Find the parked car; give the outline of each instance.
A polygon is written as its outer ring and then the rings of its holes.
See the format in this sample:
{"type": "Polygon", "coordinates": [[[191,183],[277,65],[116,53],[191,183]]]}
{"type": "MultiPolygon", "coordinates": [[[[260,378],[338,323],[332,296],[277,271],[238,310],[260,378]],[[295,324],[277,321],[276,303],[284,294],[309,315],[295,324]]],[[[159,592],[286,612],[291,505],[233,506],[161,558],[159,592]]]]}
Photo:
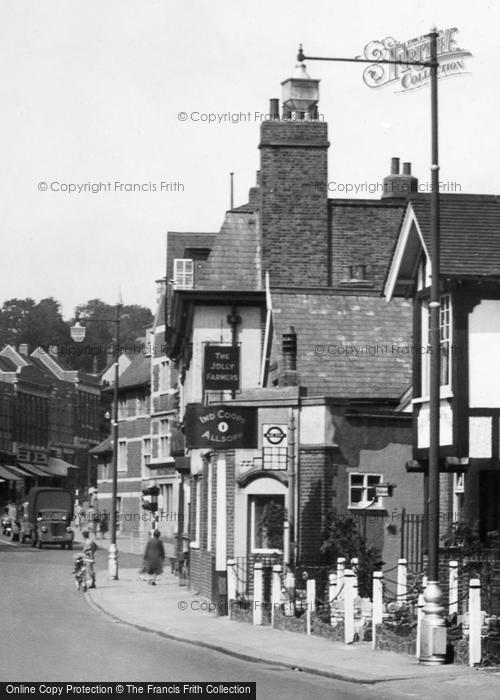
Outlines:
{"type": "Polygon", "coordinates": [[[58,544],[63,548],[72,549],[73,545],[74,533],[70,525],[73,518],[73,496],[71,492],[62,488],[40,487],[34,487],[29,492],[28,499],[22,506],[23,511],[20,520],[19,539],[22,544],[29,538],[32,545],[41,548],[46,544],[58,544]]]}

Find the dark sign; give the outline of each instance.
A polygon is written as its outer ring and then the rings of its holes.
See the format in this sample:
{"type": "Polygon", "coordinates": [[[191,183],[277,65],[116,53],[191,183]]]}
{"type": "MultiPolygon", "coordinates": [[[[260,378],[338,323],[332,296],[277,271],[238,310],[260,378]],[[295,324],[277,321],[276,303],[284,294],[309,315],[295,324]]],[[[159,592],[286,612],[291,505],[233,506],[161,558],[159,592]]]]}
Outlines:
{"type": "Polygon", "coordinates": [[[205,345],[204,368],[204,386],[205,390],[239,390],[239,369],[240,363],[239,350],[239,346],[215,345],[205,345]]]}
{"type": "Polygon", "coordinates": [[[205,406],[191,404],[187,406],[184,423],[186,434],[186,445],[189,449],[204,448],[215,448],[219,450],[226,450],[238,448],[257,448],[257,429],[256,412],[255,408],[235,407],[220,404],[205,406]]]}

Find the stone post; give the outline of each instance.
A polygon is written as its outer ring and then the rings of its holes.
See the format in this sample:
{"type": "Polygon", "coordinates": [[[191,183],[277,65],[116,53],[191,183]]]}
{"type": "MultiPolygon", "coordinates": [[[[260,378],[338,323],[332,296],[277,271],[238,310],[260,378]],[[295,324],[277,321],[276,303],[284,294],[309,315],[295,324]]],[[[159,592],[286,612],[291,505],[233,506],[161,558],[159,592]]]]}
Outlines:
{"type": "Polygon", "coordinates": [[[271,626],[274,627],[274,623],[276,611],[278,612],[281,601],[281,576],[282,568],[279,564],[273,566],[272,575],[271,605],[271,626]]]}
{"type": "Polygon", "coordinates": [[[263,568],[261,562],[255,562],[254,565],[253,610],[253,625],[262,625],[263,595],[263,568]]]}
{"type": "Polygon", "coordinates": [[[237,587],[236,566],[236,562],[232,559],[227,560],[227,599],[228,617],[231,618],[231,601],[236,600],[237,596],[237,587]]]}
{"type": "Polygon", "coordinates": [[[469,665],[472,667],[481,662],[481,594],[480,579],[475,578],[469,580],[469,665]]]}
{"type": "Polygon", "coordinates": [[[449,615],[456,613],[458,614],[458,561],[449,561],[449,615]]]}
{"type": "Polygon", "coordinates": [[[354,641],[355,630],[354,621],[354,573],[349,569],[344,570],[344,640],[347,645],[354,641]]]}
{"type": "Polygon", "coordinates": [[[373,604],[372,613],[372,649],[376,649],[376,625],[382,623],[383,619],[383,588],[384,584],[383,579],[383,571],[375,571],[373,574],[373,589],[372,600],[373,604]]]}
{"type": "Polygon", "coordinates": [[[406,602],[407,598],[407,560],[403,558],[398,560],[397,575],[397,588],[396,592],[398,605],[406,602]]]}

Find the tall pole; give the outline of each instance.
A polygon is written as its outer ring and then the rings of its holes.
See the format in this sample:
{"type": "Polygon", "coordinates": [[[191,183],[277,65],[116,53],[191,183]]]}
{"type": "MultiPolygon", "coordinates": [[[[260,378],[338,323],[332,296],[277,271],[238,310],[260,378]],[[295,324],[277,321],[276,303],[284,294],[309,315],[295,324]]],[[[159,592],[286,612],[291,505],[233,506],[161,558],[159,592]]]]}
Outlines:
{"type": "Polygon", "coordinates": [[[430,44],[430,59],[421,61],[381,59],[377,60],[367,59],[332,57],[316,57],[306,56],[300,46],[297,58],[299,62],[309,60],[417,66],[429,68],[430,74],[431,104],[431,185],[431,296],[429,305],[430,313],[430,342],[431,358],[429,395],[430,403],[430,421],[428,511],[428,582],[424,597],[425,604],[422,625],[420,662],[429,665],[437,665],[445,663],[446,645],[446,629],[443,615],[444,609],[441,605],[442,595],[439,586],[439,492],[440,414],[440,288],[439,281],[440,259],[440,210],[438,144],[438,70],[437,47],[438,31],[434,27],[429,34],[430,44]]]}
{"type": "Polygon", "coordinates": [[[431,293],[429,306],[430,320],[430,385],[429,389],[430,407],[429,477],[428,500],[428,582],[424,595],[424,602],[419,662],[426,665],[439,665],[445,662],[447,636],[442,605],[442,594],[439,585],[439,521],[440,475],[439,468],[440,446],[440,281],[439,277],[440,265],[440,207],[439,184],[438,131],[438,94],[437,29],[432,29],[430,35],[431,125],[432,142],[431,149],[431,293]]]}
{"type": "Polygon", "coordinates": [[[117,498],[118,447],[118,408],[119,386],[119,368],[120,346],[120,327],[121,305],[117,303],[116,329],[115,364],[115,376],[113,398],[113,428],[112,432],[113,440],[112,465],[112,486],[111,503],[110,544],[108,556],[108,579],[113,580],[118,580],[118,552],[116,544],[117,521],[117,510],[116,506],[117,498]]]}

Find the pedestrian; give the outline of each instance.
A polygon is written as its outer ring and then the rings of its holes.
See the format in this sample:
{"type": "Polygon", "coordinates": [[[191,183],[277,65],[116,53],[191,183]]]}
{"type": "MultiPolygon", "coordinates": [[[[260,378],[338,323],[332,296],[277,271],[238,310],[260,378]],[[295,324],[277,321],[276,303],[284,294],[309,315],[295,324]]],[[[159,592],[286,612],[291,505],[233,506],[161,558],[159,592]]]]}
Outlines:
{"type": "Polygon", "coordinates": [[[150,577],[147,582],[152,585],[156,585],[156,578],[163,573],[163,564],[165,557],[164,545],[160,539],[161,533],[158,529],[153,532],[153,537],[148,540],[144,553],[143,567],[140,573],[150,577]]]}
{"type": "Polygon", "coordinates": [[[95,582],[96,578],[95,571],[95,561],[94,554],[97,549],[97,545],[93,539],[91,539],[89,531],[86,530],[82,533],[83,537],[83,552],[85,557],[89,560],[87,563],[88,571],[90,575],[91,579],[91,583],[90,588],[95,588],[96,586],[95,582]]]}
{"type": "Polygon", "coordinates": [[[75,521],[77,529],[80,531],[82,530],[82,526],[84,518],[84,510],[81,504],[78,504],[75,509],[75,521]]]}
{"type": "Polygon", "coordinates": [[[107,513],[104,509],[101,513],[100,520],[100,534],[102,539],[105,539],[107,531],[108,531],[108,515],[107,513]]]}
{"type": "Polygon", "coordinates": [[[97,523],[99,519],[99,516],[94,507],[90,506],[87,511],[86,516],[86,529],[89,533],[90,539],[95,541],[96,535],[97,523]]]}

